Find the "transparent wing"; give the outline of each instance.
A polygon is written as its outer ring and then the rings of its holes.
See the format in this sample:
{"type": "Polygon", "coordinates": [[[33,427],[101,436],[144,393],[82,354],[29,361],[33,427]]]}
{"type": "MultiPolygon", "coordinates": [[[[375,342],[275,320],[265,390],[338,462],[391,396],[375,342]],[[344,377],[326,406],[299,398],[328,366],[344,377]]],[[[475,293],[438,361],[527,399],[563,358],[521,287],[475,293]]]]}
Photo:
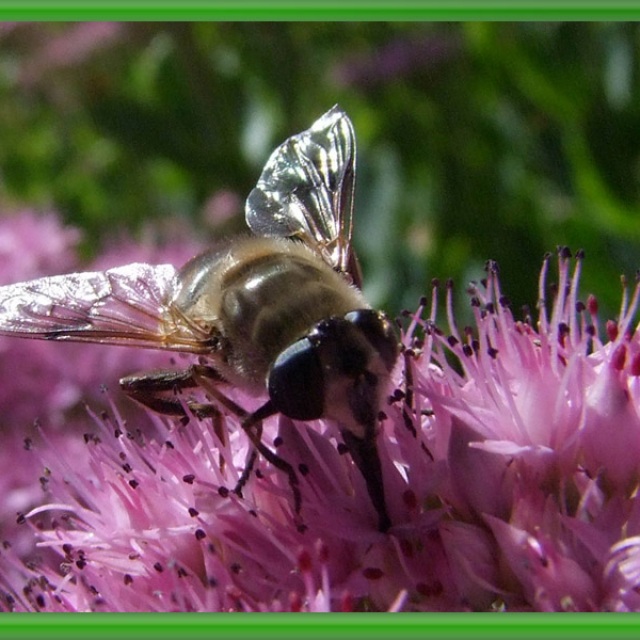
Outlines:
{"type": "Polygon", "coordinates": [[[119,344],[198,353],[206,350],[204,342],[206,338],[181,321],[170,304],[177,286],[177,270],[171,265],[151,266],[140,262],[101,272],[89,272],[47,277],[27,282],[0,287],[0,334],[52,340],[64,340],[119,344]]]}
{"type": "Polygon", "coordinates": [[[355,139],[352,124],[345,112],[336,105],[315,122],[309,129],[288,139],[273,152],[266,164],[256,187],[248,196],[245,209],[247,223],[254,234],[266,236],[298,237],[321,255],[330,266],[346,273],[352,273],[351,243],[353,196],[355,173],[355,139]]]}

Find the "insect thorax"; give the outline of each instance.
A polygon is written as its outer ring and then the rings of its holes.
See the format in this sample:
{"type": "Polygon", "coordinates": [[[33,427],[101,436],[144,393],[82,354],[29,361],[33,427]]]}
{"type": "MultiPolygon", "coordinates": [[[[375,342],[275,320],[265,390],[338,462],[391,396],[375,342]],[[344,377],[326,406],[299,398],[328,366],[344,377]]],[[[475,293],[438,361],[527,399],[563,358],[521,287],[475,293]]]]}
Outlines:
{"type": "Polygon", "coordinates": [[[335,272],[310,250],[296,242],[271,238],[248,238],[197,258],[183,269],[183,288],[176,301],[191,318],[198,318],[219,332],[224,348],[220,356],[223,374],[235,381],[263,389],[268,370],[275,359],[287,346],[308,332],[311,327],[321,320],[333,316],[341,316],[350,311],[368,307],[359,291],[347,283],[344,277],[335,272]]]}

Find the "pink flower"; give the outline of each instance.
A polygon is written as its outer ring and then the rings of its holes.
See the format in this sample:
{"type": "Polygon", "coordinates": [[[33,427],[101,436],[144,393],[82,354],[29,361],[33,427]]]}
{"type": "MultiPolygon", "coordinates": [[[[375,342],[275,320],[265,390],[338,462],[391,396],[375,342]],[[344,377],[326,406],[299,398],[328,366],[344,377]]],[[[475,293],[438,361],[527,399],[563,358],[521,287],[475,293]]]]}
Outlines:
{"type": "Polygon", "coordinates": [[[424,350],[440,366],[418,370],[416,385],[430,401],[434,410],[432,452],[448,466],[448,482],[441,496],[455,519],[479,524],[484,537],[489,526],[495,560],[492,569],[498,576],[469,562],[465,572],[474,576],[478,587],[492,585],[506,609],[521,608],[546,611],[622,609],[629,608],[629,595],[637,584],[636,574],[626,571],[625,598],[604,586],[623,580],[611,557],[629,562],[629,546],[623,542],[625,535],[633,535],[637,526],[636,499],[639,466],[638,445],[638,335],[630,325],[638,305],[638,286],[630,303],[625,297],[618,322],[607,324],[608,342],[602,344],[597,334],[597,302],[591,296],[585,306],[577,297],[582,257],[580,253],[572,276],[568,251],[559,250],[559,280],[552,305],[546,307],[545,282],[549,259],[545,260],[540,287],[540,318],[537,325],[515,321],[500,291],[495,265],[489,263],[486,287],[473,288],[472,301],[477,325],[474,331],[459,335],[450,312],[449,336],[431,327],[424,350]],[[459,357],[460,371],[449,365],[444,355],[453,352],[459,357]]]}
{"type": "Polygon", "coordinates": [[[25,210],[0,220],[0,284],[9,284],[42,276],[65,272],[78,267],[76,251],[81,235],[77,229],[63,226],[57,215],[51,212],[38,214],[25,210]]]}
{"type": "MultiPolygon", "coordinates": [[[[640,338],[631,323],[638,303],[638,290],[624,300],[618,321],[606,323],[606,339],[599,337],[596,298],[578,301],[581,254],[572,273],[570,255],[562,248],[558,258],[558,285],[547,302],[547,257],[541,274],[539,320],[515,321],[502,294],[495,265],[489,262],[486,282],[470,289],[476,326],[460,331],[455,324],[451,288],[447,287],[447,331],[435,324],[438,286],[434,290],[429,317],[425,318],[426,300],[404,322],[402,351],[380,419],[379,448],[391,529],[381,534],[364,480],[344,448],[337,425],[327,420],[305,423],[276,415],[264,421],[263,443],[296,469],[303,507],[297,514],[288,476],[260,458],[239,496],[233,491],[252,451],[235,415],[222,408],[211,417],[191,417],[187,423],[147,414],[124,418],[116,392],[108,396],[110,408],[85,420],[83,439],[40,428],[20,464],[42,470],[40,502],[19,517],[19,543],[0,550],[0,607],[9,610],[101,611],[451,611],[474,610],[539,611],[640,610],[640,504],[638,500],[638,389],[640,338]],[[24,551],[26,538],[36,542],[39,559],[24,551]]],[[[250,411],[261,404],[239,389],[225,388],[231,400],[250,411]]],[[[194,400],[209,402],[203,391],[194,391],[194,400]]]]}
{"type": "MultiPolygon", "coordinates": [[[[119,377],[140,369],[168,366],[170,361],[168,355],[137,349],[105,349],[97,345],[68,344],[61,354],[59,346],[50,342],[0,337],[0,403],[2,418],[0,426],[0,464],[4,470],[0,477],[0,491],[3,497],[0,507],[0,536],[10,535],[17,511],[26,511],[41,499],[42,493],[38,480],[42,470],[33,467],[33,456],[25,448],[25,438],[36,439],[33,428],[34,420],[60,432],[60,437],[68,437],[70,442],[86,429],[85,402],[97,408],[104,403],[103,384],[116,386],[119,377]]],[[[55,274],[82,270],[103,269],[113,265],[142,260],[159,263],[168,261],[185,262],[202,248],[186,233],[172,233],[173,242],[165,248],[159,248],[157,242],[135,243],[120,239],[104,252],[94,264],[81,264],[77,252],[81,233],[76,229],[62,224],[58,216],[52,212],[39,214],[29,211],[23,211],[0,218],[0,284],[7,284],[55,274]]],[[[131,403],[126,414],[139,420],[145,415],[131,403]]],[[[22,537],[21,543],[13,546],[23,550],[22,537]]]]}

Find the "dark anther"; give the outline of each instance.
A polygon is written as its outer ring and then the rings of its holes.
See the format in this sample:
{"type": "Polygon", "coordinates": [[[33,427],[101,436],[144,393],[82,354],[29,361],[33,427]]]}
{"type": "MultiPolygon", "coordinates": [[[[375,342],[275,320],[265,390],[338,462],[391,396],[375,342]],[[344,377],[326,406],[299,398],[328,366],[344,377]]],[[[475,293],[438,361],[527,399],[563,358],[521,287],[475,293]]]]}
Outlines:
{"type": "Polygon", "coordinates": [[[379,580],[384,576],[384,572],[380,569],[375,567],[368,567],[363,570],[363,574],[366,579],[371,580],[379,580]]]}

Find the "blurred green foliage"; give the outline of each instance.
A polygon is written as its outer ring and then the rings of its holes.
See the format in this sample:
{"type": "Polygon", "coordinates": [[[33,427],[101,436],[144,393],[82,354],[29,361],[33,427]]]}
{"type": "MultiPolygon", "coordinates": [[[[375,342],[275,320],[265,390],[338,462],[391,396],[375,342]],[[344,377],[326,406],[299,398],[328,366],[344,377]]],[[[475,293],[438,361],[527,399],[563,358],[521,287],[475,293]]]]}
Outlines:
{"type": "Polygon", "coordinates": [[[640,71],[639,66],[640,24],[624,23],[5,23],[0,29],[0,210],[7,212],[20,207],[54,209],[85,230],[88,251],[96,251],[101,239],[123,226],[134,233],[151,220],[175,215],[198,228],[216,192],[237,193],[236,217],[220,225],[213,235],[243,230],[242,203],[271,150],[286,137],[301,130],[338,101],[353,119],[358,142],[358,181],[356,201],[356,240],[371,301],[393,312],[416,306],[419,295],[429,292],[431,279],[453,277],[461,293],[469,280],[481,278],[484,261],[491,257],[500,263],[503,288],[515,308],[536,304],[538,272],[543,254],[561,244],[587,251],[582,293],[595,292],[608,315],[615,315],[620,299],[619,274],[631,276],[640,265],[640,71]]]}

